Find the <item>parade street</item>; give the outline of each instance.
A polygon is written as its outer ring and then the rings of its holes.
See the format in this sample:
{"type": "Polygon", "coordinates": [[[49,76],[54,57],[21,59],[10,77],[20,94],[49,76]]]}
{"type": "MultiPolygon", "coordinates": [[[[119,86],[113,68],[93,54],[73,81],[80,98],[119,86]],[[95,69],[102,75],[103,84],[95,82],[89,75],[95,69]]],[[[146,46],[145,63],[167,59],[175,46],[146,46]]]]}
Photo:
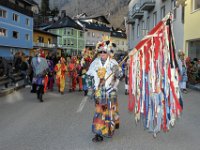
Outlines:
{"type": "Polygon", "coordinates": [[[127,108],[128,98],[124,93],[124,85],[121,81],[118,92],[120,110],[120,126],[119,130],[116,130],[113,138],[104,138],[103,143],[95,143],[91,141],[94,135],[91,131],[91,127],[94,110],[94,103],[86,97],[84,97],[82,92],[77,91],[72,93],[66,92],[62,95],[58,93],[56,87],[53,92],[49,92],[44,95],[44,103],[40,103],[36,98],[36,94],[30,93],[30,88],[24,88],[6,96],[0,98],[0,150],[96,150],[100,149],[105,150],[199,150],[200,134],[200,101],[200,92],[189,89],[189,93],[184,95],[184,109],[181,118],[176,120],[175,127],[171,128],[169,132],[165,133],[161,132],[155,138],[143,128],[142,123],[136,125],[134,119],[134,113],[129,113],[127,108]]]}

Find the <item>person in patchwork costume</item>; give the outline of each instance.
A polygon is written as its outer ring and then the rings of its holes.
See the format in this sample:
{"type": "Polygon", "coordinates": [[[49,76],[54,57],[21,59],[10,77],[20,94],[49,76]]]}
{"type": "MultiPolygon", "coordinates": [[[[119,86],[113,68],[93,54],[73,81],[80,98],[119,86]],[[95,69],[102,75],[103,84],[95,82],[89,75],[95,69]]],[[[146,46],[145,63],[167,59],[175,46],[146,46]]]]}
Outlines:
{"type": "Polygon", "coordinates": [[[95,112],[92,125],[92,130],[94,134],[95,132],[95,137],[91,140],[94,142],[99,142],[103,141],[103,137],[112,137],[114,133],[115,129],[119,129],[119,114],[117,96],[117,87],[119,82],[119,78],[122,76],[122,72],[116,60],[111,58],[110,52],[113,51],[116,47],[116,45],[109,40],[107,41],[99,42],[96,47],[98,51],[99,55],[91,64],[87,72],[87,76],[94,81],[93,90],[93,97],[95,101],[95,112]]]}

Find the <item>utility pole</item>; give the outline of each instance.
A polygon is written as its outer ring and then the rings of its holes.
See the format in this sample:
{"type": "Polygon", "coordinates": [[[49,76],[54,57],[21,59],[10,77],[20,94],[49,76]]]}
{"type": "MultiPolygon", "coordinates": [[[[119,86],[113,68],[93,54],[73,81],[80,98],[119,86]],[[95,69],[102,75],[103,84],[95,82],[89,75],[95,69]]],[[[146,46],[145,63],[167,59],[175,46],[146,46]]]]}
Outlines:
{"type": "MultiPolygon", "coordinates": [[[[76,0],[76,3],[77,7],[76,5],[77,9],[76,7],[77,12],[77,16],[78,16],[79,10],[79,2],[80,1],[76,0]]],[[[78,41],[78,36],[79,30],[77,28],[77,53],[76,53],[78,56],[78,44],[79,46],[78,41]]]]}

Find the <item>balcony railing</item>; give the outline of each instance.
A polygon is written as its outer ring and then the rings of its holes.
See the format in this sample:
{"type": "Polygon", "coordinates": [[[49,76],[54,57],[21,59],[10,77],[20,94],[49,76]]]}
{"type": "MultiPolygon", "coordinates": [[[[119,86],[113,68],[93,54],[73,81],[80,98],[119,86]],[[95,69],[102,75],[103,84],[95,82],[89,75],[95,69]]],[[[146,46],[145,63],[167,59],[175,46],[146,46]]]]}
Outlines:
{"type": "Polygon", "coordinates": [[[0,0],[0,5],[4,6],[11,9],[23,14],[28,16],[33,17],[33,12],[30,10],[22,7],[10,2],[7,0],[0,0]]]}
{"type": "Polygon", "coordinates": [[[134,24],[135,22],[135,18],[134,20],[132,16],[132,12],[131,10],[128,14],[127,23],[130,24],[134,24]]]}
{"type": "Polygon", "coordinates": [[[155,5],[155,0],[141,0],[141,5],[140,9],[144,11],[150,11],[154,9],[155,5]]]}
{"type": "Polygon", "coordinates": [[[133,13],[132,17],[134,18],[132,19],[141,19],[143,17],[144,13],[145,12],[142,12],[140,8],[140,4],[138,3],[136,3],[133,7],[132,11],[133,13]]]}
{"type": "Polygon", "coordinates": [[[35,47],[48,48],[57,48],[60,47],[58,48],[62,47],[62,45],[54,44],[40,43],[34,43],[33,46],[35,47]]]}

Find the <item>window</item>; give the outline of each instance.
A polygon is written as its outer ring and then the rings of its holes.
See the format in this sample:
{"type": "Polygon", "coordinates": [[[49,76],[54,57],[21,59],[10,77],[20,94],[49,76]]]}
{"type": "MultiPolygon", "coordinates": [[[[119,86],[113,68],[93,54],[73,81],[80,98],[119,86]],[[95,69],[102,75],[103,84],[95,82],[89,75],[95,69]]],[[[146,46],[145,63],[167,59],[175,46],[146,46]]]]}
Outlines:
{"type": "Polygon", "coordinates": [[[70,45],[70,40],[68,38],[68,45],[70,45]]]}
{"type": "Polygon", "coordinates": [[[70,31],[68,29],[67,34],[70,35],[70,31]]]}
{"type": "Polygon", "coordinates": [[[177,13],[176,0],[171,0],[171,11],[172,9],[174,19],[176,19],[177,13]]]}
{"type": "Polygon", "coordinates": [[[18,22],[19,18],[20,17],[16,14],[13,14],[13,21],[14,21],[18,22]]]}
{"type": "Polygon", "coordinates": [[[27,17],[26,19],[26,25],[29,26],[30,25],[30,21],[27,17]]]}
{"type": "Polygon", "coordinates": [[[48,39],[48,44],[52,43],[51,42],[51,39],[49,37],[48,39]]]}
{"type": "Polygon", "coordinates": [[[140,35],[140,27],[138,23],[137,28],[137,37],[141,36],[140,35]]]}
{"type": "Polygon", "coordinates": [[[72,38],[71,40],[71,45],[74,45],[72,38]]]}
{"type": "Polygon", "coordinates": [[[200,1],[198,0],[194,0],[192,1],[193,3],[193,11],[198,10],[196,9],[200,9],[200,1]]]}
{"type": "Polygon", "coordinates": [[[19,37],[19,33],[17,31],[13,31],[13,38],[18,39],[19,37]]]}
{"type": "Polygon", "coordinates": [[[95,37],[95,33],[93,31],[92,33],[92,37],[95,37]]]}
{"type": "Polygon", "coordinates": [[[147,24],[146,27],[148,31],[150,28],[150,17],[148,15],[147,20],[147,24]]]}
{"type": "Polygon", "coordinates": [[[7,14],[6,10],[0,9],[0,17],[2,18],[6,18],[6,14],[7,14]]]}
{"type": "Polygon", "coordinates": [[[65,38],[63,44],[66,45],[67,45],[67,40],[65,38]]]}
{"type": "Polygon", "coordinates": [[[157,23],[157,12],[154,12],[153,15],[153,26],[155,27],[157,23]]]}
{"type": "Polygon", "coordinates": [[[83,33],[84,32],[80,31],[80,37],[83,37],[83,33]]]}
{"type": "Polygon", "coordinates": [[[64,30],[64,33],[62,34],[66,35],[67,32],[65,28],[64,30]]]}
{"type": "Polygon", "coordinates": [[[71,35],[75,34],[74,33],[74,30],[72,28],[71,30],[71,35]]]}
{"type": "Polygon", "coordinates": [[[162,20],[165,16],[165,7],[164,5],[161,9],[161,18],[162,20]]]}
{"type": "Polygon", "coordinates": [[[30,40],[30,35],[29,34],[25,34],[25,38],[27,41],[30,40]]]}
{"type": "Polygon", "coordinates": [[[145,36],[146,34],[146,32],[145,23],[143,19],[141,26],[142,35],[145,36]]]}
{"type": "Polygon", "coordinates": [[[39,36],[38,39],[39,44],[40,43],[44,43],[44,38],[39,36]]]}
{"type": "Polygon", "coordinates": [[[7,33],[6,29],[2,28],[0,28],[0,36],[6,36],[6,32],[7,33]]]}
{"type": "Polygon", "coordinates": [[[182,10],[181,17],[182,23],[184,23],[184,18],[185,12],[185,8],[186,7],[182,6],[182,10]]]}

